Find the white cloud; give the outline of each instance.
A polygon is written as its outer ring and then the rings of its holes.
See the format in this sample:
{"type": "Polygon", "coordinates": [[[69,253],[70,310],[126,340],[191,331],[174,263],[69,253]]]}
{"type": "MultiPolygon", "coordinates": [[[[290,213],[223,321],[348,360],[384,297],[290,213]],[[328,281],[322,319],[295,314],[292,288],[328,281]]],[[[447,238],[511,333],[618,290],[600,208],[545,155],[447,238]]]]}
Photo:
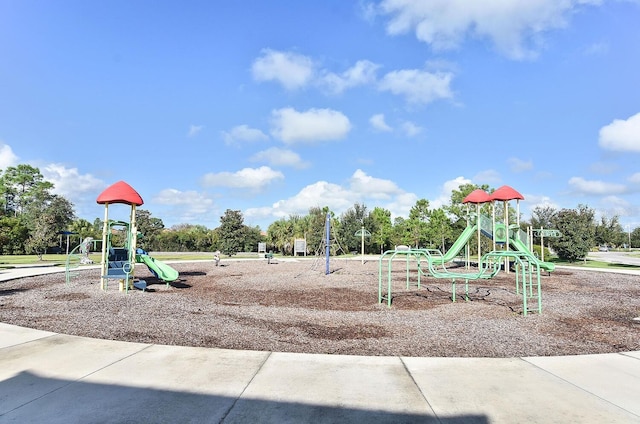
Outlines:
{"type": "Polygon", "coordinates": [[[533,163],[531,160],[527,161],[522,160],[518,158],[512,157],[507,160],[507,162],[512,172],[521,172],[528,171],[533,169],[533,163]]]}
{"type": "Polygon", "coordinates": [[[3,170],[9,167],[18,165],[19,157],[15,155],[12,149],[9,145],[4,143],[0,141],[0,170],[3,170]]]}
{"type": "Polygon", "coordinates": [[[539,206],[542,207],[550,207],[554,209],[559,209],[560,207],[559,205],[551,200],[551,198],[545,195],[527,194],[522,196],[524,196],[526,200],[526,204],[529,205],[529,209],[532,210],[539,206]]]}
{"type": "Polygon", "coordinates": [[[204,126],[202,125],[190,125],[190,127],[187,135],[189,136],[187,137],[193,137],[197,135],[203,130],[204,126]]]}
{"type": "Polygon", "coordinates": [[[210,210],[214,203],[212,199],[203,194],[193,190],[187,191],[181,191],[176,189],[168,188],[161,191],[151,199],[153,202],[164,205],[177,206],[188,206],[192,213],[200,214],[205,213],[210,210]]]}
{"type": "Polygon", "coordinates": [[[388,199],[397,194],[403,193],[396,183],[390,180],[381,179],[370,176],[358,168],[354,173],[350,179],[350,190],[357,194],[358,197],[363,197],[375,199],[388,199]]]}
{"type": "Polygon", "coordinates": [[[408,217],[409,211],[418,199],[417,195],[406,192],[397,186],[395,182],[370,176],[361,170],[356,170],[350,179],[347,186],[321,181],[308,185],[292,197],[275,202],[271,207],[260,207],[247,209],[244,213],[248,218],[265,220],[285,218],[291,215],[297,214],[306,215],[311,207],[322,207],[327,206],[335,213],[339,215],[358,202],[364,203],[369,208],[382,207],[390,211],[393,217],[402,216],[408,217]]]}
{"type": "Polygon", "coordinates": [[[306,214],[311,207],[321,207],[328,206],[332,211],[336,212],[345,210],[354,204],[353,193],[339,185],[323,181],[319,181],[305,187],[298,193],[289,199],[281,200],[273,204],[272,210],[272,214],[279,218],[288,216],[292,214],[306,214]]]}
{"type": "Polygon", "coordinates": [[[310,57],[293,52],[279,51],[266,49],[261,52],[261,56],[254,60],[252,67],[253,78],[257,81],[274,81],[280,83],[286,90],[296,90],[312,84],[320,87],[333,94],[339,94],[350,88],[362,85],[371,84],[376,81],[376,71],[380,66],[368,60],[359,60],[352,66],[340,74],[324,69],[319,69],[317,65],[310,57]]]}
{"type": "Polygon", "coordinates": [[[567,23],[567,16],[581,5],[587,3],[600,4],[601,0],[570,0],[560,1],[554,0],[520,1],[516,0],[472,2],[465,0],[383,0],[378,9],[380,14],[390,17],[386,27],[388,34],[396,35],[414,31],[417,39],[430,45],[434,50],[439,51],[457,48],[467,38],[489,38],[501,54],[517,60],[535,57],[542,44],[542,35],[551,30],[565,27],[567,23]]]}
{"type": "Polygon", "coordinates": [[[329,109],[310,109],[303,112],[299,112],[292,108],[285,108],[272,111],[272,135],[277,138],[288,144],[292,144],[298,142],[312,142],[334,140],[338,140],[344,138],[351,129],[351,124],[348,118],[341,112],[329,109]]]}
{"type": "Polygon", "coordinates": [[[621,184],[608,183],[600,181],[592,181],[586,180],[580,177],[571,177],[568,183],[571,188],[578,194],[595,195],[611,195],[624,193],[626,190],[625,186],[621,184]]]}
{"type": "MultiPolygon", "coordinates": [[[[243,215],[246,223],[265,221],[268,222],[277,219],[286,217],[289,215],[275,215],[272,207],[255,207],[253,208],[249,208],[243,211],[243,215]]],[[[265,230],[268,228],[263,228],[261,229],[265,230]]],[[[253,223],[249,225],[254,225],[253,223]]]]}
{"type": "Polygon", "coordinates": [[[314,72],[314,65],[311,59],[306,56],[290,52],[285,52],[268,49],[264,49],[261,56],[254,61],[252,65],[252,73],[255,80],[260,81],[274,81],[278,82],[288,90],[293,90],[301,88],[308,84],[312,79],[314,72]]]}
{"type": "Polygon", "coordinates": [[[105,182],[97,178],[90,174],[81,174],[77,168],[66,168],[63,164],[48,164],[41,168],[42,175],[48,181],[54,184],[53,193],[63,196],[74,203],[85,197],[85,195],[99,193],[106,186],[105,182]]]}
{"type": "Polygon", "coordinates": [[[474,182],[479,185],[488,184],[496,184],[501,182],[502,180],[501,176],[499,172],[493,169],[488,169],[490,170],[485,170],[481,171],[474,176],[473,179],[474,182]]]}
{"type": "Polygon", "coordinates": [[[360,1],[359,3],[358,1],[360,15],[364,21],[372,24],[374,22],[378,12],[377,13],[376,5],[372,3],[360,1]]]}
{"type": "Polygon", "coordinates": [[[520,211],[523,215],[522,220],[530,220],[532,216],[532,211],[537,207],[543,208],[548,207],[557,210],[561,209],[559,205],[551,200],[551,198],[545,195],[539,195],[527,193],[522,195],[526,198],[526,202],[520,202],[521,207],[520,211]]]}
{"type": "Polygon", "coordinates": [[[471,184],[470,180],[466,178],[461,176],[462,177],[457,177],[452,180],[445,181],[445,182],[442,186],[442,193],[447,195],[450,201],[451,199],[451,193],[455,190],[459,189],[461,185],[467,184],[471,184]]]}
{"type": "Polygon", "coordinates": [[[604,149],[616,151],[640,152],[640,112],[625,120],[615,119],[612,123],[601,128],[599,134],[599,145],[604,149]]]}
{"type": "Polygon", "coordinates": [[[461,176],[454,179],[450,180],[444,182],[440,191],[440,195],[436,198],[434,200],[430,200],[430,208],[435,209],[442,207],[442,206],[450,204],[451,197],[453,190],[458,190],[461,185],[467,184],[471,184],[471,180],[468,179],[461,176]]]}
{"type": "Polygon", "coordinates": [[[309,168],[310,163],[302,160],[298,154],[290,150],[273,147],[266,150],[258,152],[249,159],[254,162],[264,161],[273,166],[288,166],[299,169],[309,168]]]}
{"type": "Polygon", "coordinates": [[[163,218],[168,218],[173,222],[182,223],[214,221],[210,217],[215,215],[215,210],[216,206],[213,200],[205,194],[192,190],[182,191],[171,188],[161,190],[161,191],[152,198],[151,202],[159,205],[168,206],[168,209],[161,211],[163,218]]]}
{"type": "Polygon", "coordinates": [[[640,184],[640,172],[636,172],[638,173],[635,173],[628,178],[628,181],[634,184],[640,184]]]}
{"type": "Polygon", "coordinates": [[[424,130],[423,128],[411,122],[407,121],[402,124],[402,129],[405,134],[409,137],[414,137],[422,133],[424,130]]]}
{"type": "Polygon", "coordinates": [[[276,171],[267,166],[263,166],[259,168],[245,168],[236,172],[207,173],[202,179],[202,184],[207,187],[212,187],[216,186],[220,187],[250,189],[259,190],[276,181],[284,179],[284,175],[280,171],[276,171]]]}
{"type": "Polygon", "coordinates": [[[61,164],[52,163],[39,167],[44,179],[54,184],[53,193],[62,196],[68,200],[73,204],[76,215],[80,217],[95,216],[96,210],[96,200],[98,195],[107,187],[106,183],[90,174],[81,174],[77,168],[68,168],[61,164]]]}
{"type": "Polygon", "coordinates": [[[389,91],[396,95],[404,96],[407,102],[418,104],[427,104],[440,99],[447,99],[453,97],[450,86],[454,74],[447,72],[431,72],[415,69],[405,69],[386,73],[379,83],[378,89],[382,91],[389,91]]]}
{"type": "Polygon", "coordinates": [[[241,142],[251,142],[264,141],[270,138],[260,130],[252,128],[246,125],[240,125],[233,128],[229,131],[223,131],[221,132],[224,142],[228,145],[235,144],[241,142]]]}
{"type": "Polygon", "coordinates": [[[612,195],[610,196],[606,196],[601,199],[597,211],[599,216],[604,216],[610,218],[614,216],[623,217],[629,216],[633,217],[637,216],[637,207],[635,207],[627,201],[617,196],[612,195]]]}
{"type": "Polygon", "coordinates": [[[405,192],[398,195],[391,201],[381,206],[391,212],[391,219],[394,220],[398,217],[408,218],[411,209],[419,199],[417,195],[409,192],[405,192]]]}
{"type": "Polygon", "coordinates": [[[385,132],[389,132],[393,130],[385,121],[385,119],[384,114],[376,114],[372,116],[371,116],[369,120],[369,121],[371,125],[375,130],[385,132]]]}
{"type": "Polygon", "coordinates": [[[380,66],[367,60],[360,60],[353,66],[346,71],[339,75],[331,72],[325,74],[320,80],[320,84],[328,89],[332,93],[339,94],[348,89],[360,85],[370,84],[376,81],[376,71],[380,66]]]}

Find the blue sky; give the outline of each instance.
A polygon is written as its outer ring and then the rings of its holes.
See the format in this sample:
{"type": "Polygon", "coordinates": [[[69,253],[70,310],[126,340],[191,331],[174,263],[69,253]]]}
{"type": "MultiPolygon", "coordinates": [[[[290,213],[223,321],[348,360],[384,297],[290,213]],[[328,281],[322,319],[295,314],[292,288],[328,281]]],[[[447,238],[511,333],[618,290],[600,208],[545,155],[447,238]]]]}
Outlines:
{"type": "MultiPolygon", "coordinates": [[[[339,215],[357,202],[389,209],[393,216],[406,216],[417,200],[425,197],[433,208],[447,204],[451,191],[463,183],[509,185],[525,196],[519,207],[526,220],[537,205],[572,209],[583,203],[609,218],[617,214],[626,231],[640,225],[640,0],[469,1],[465,0],[307,1],[272,0],[166,1],[70,1],[0,0],[0,168],[25,163],[37,166],[58,192],[74,203],[78,216],[92,221],[105,212],[94,200],[108,186],[123,179],[139,192],[152,216],[161,218],[167,227],[182,223],[201,224],[214,229],[226,209],[241,210],[247,224],[267,228],[272,221],[294,214],[306,214],[311,206],[328,206],[339,215]]],[[[126,206],[110,207],[111,217],[128,216],[126,206]]]]}

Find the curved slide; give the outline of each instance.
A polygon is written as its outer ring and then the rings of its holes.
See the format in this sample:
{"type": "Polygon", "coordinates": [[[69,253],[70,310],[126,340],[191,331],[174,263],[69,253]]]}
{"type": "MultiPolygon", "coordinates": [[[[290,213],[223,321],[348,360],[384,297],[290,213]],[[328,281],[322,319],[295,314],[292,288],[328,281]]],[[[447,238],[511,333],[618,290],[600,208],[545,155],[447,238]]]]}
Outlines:
{"type": "Polygon", "coordinates": [[[510,238],[510,244],[518,251],[526,253],[532,257],[535,262],[540,268],[544,269],[549,272],[554,271],[555,267],[554,263],[539,261],[535,256],[523,242],[517,239],[510,238]]]}
{"type": "MultiPolygon", "coordinates": [[[[472,236],[477,232],[477,225],[467,226],[462,233],[447,252],[442,257],[431,257],[430,262],[435,265],[441,265],[453,261],[472,236]]],[[[554,263],[540,261],[521,240],[513,239],[510,239],[510,244],[518,251],[523,252],[531,256],[531,257],[539,267],[550,272],[554,271],[555,267],[554,263]]]]}
{"type": "Polygon", "coordinates": [[[143,263],[161,280],[168,282],[174,281],[179,278],[179,273],[174,269],[168,265],[149,256],[145,254],[136,254],[136,262],[143,263]]]}
{"type": "Polygon", "coordinates": [[[475,234],[477,229],[476,225],[471,226],[467,226],[462,233],[447,252],[441,257],[432,257],[430,261],[434,264],[442,265],[442,264],[453,261],[460,251],[467,243],[471,236],[475,234]]]}

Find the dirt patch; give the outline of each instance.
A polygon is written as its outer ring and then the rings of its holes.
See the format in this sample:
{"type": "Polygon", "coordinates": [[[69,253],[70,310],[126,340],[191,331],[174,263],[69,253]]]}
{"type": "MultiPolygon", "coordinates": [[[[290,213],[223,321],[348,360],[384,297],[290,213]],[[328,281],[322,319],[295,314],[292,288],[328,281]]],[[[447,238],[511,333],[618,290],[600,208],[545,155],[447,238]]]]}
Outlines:
{"type": "MultiPolygon", "coordinates": [[[[405,264],[394,265],[392,272],[392,306],[378,302],[379,279],[378,262],[342,261],[327,275],[309,259],[268,265],[266,261],[227,261],[217,268],[212,261],[172,264],[180,273],[180,278],[168,286],[154,277],[142,264],[136,267],[136,276],[147,281],[149,291],[130,290],[128,294],[119,292],[114,280],[105,292],[99,288],[99,270],[84,270],[67,285],[63,273],[0,282],[0,318],[2,322],[62,333],[98,338],[160,344],[290,352],[453,357],[505,357],[586,354],[640,350],[640,322],[632,320],[640,315],[640,276],[559,269],[550,276],[542,276],[542,314],[538,314],[536,298],[528,298],[528,316],[524,316],[522,293],[516,293],[515,273],[502,273],[490,280],[469,281],[467,291],[463,280],[457,281],[456,302],[452,302],[452,281],[421,276],[419,288],[417,273],[411,271],[408,282],[405,264]]],[[[385,296],[388,282],[384,272],[382,288],[385,296]]]]}

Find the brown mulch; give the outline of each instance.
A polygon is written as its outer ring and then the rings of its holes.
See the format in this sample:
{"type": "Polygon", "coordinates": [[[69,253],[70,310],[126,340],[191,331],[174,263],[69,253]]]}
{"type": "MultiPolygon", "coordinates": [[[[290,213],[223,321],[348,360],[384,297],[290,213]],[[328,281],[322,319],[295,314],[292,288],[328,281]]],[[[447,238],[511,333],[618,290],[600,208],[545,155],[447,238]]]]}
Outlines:
{"type": "MultiPolygon", "coordinates": [[[[168,286],[159,281],[140,263],[136,268],[136,277],[148,281],[148,291],[130,290],[127,294],[118,291],[117,281],[111,280],[106,291],[100,289],[98,269],[83,270],[66,285],[64,273],[0,282],[0,322],[66,334],[145,343],[272,351],[362,355],[465,357],[508,357],[589,354],[640,350],[640,308],[640,276],[611,273],[558,269],[550,276],[542,275],[542,314],[538,314],[536,298],[528,298],[528,315],[523,316],[523,294],[516,294],[515,273],[503,273],[490,280],[469,281],[469,300],[464,299],[464,281],[458,281],[456,303],[452,302],[452,281],[421,276],[418,289],[417,273],[412,268],[408,289],[405,263],[394,264],[392,271],[392,306],[378,302],[379,263],[375,260],[363,264],[358,260],[332,260],[330,273],[325,275],[324,263],[309,259],[268,264],[265,260],[223,261],[217,268],[212,261],[172,264],[180,273],[180,278],[168,286]]],[[[383,265],[383,295],[387,290],[387,268],[383,265]]]]}

